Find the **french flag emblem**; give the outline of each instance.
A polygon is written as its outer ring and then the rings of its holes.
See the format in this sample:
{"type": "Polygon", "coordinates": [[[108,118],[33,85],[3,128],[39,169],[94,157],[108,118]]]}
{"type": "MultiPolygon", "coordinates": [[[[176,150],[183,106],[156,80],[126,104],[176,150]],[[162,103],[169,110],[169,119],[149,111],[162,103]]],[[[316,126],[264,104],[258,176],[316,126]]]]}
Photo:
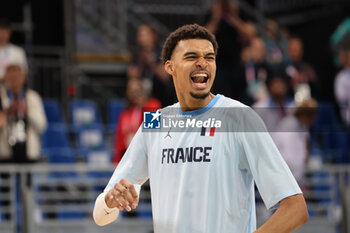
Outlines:
{"type": "Polygon", "coordinates": [[[207,127],[202,127],[201,132],[201,134],[199,135],[204,136],[214,136],[215,132],[215,127],[209,127],[205,128],[207,127]]]}

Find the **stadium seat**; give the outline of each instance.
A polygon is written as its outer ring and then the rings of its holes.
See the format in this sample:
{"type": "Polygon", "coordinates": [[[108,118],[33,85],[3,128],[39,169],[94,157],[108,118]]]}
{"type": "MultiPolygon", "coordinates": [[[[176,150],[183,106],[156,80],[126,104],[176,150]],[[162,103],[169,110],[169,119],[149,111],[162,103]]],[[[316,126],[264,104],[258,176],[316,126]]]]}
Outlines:
{"type": "Polygon", "coordinates": [[[57,148],[47,149],[46,151],[47,155],[47,159],[49,163],[75,163],[76,161],[76,157],[74,152],[71,148],[67,147],[65,148],[57,148]]]}
{"type": "Polygon", "coordinates": [[[50,124],[46,130],[42,135],[41,141],[43,150],[44,149],[49,148],[56,148],[61,147],[59,148],[66,147],[71,147],[68,136],[68,132],[67,128],[65,124],[50,124]]]}
{"type": "Polygon", "coordinates": [[[314,131],[321,132],[330,132],[339,131],[341,128],[341,126],[338,118],[336,112],[334,105],[328,102],[319,102],[318,105],[318,109],[317,116],[314,123],[312,127],[314,131]]]}
{"type": "Polygon", "coordinates": [[[331,103],[325,102],[320,102],[319,104],[317,117],[312,127],[311,132],[311,138],[310,142],[311,150],[311,154],[314,151],[320,151],[324,161],[332,163],[339,163],[343,162],[348,150],[347,139],[346,134],[342,128],[337,115],[335,108],[331,103]]]}
{"type": "Polygon", "coordinates": [[[57,219],[64,219],[68,220],[79,219],[85,219],[88,217],[86,212],[83,210],[84,204],[74,203],[75,204],[69,203],[71,204],[65,204],[61,203],[56,206],[57,210],[57,219]],[[71,207],[75,207],[71,209],[70,209],[71,207]]]}
{"type": "Polygon", "coordinates": [[[72,149],[68,136],[68,132],[65,124],[51,124],[46,130],[42,136],[42,154],[47,161],[51,163],[71,163],[76,161],[75,156],[72,149]]]}
{"type": "Polygon", "coordinates": [[[53,123],[63,123],[64,121],[64,120],[61,108],[58,102],[58,101],[51,99],[45,99],[44,98],[43,103],[44,108],[48,123],[50,124],[53,123]]]}
{"type": "Polygon", "coordinates": [[[87,150],[85,156],[85,160],[88,164],[101,165],[110,165],[112,160],[112,151],[108,149],[104,148],[100,148],[102,149],[92,150],[87,150]]]}
{"type": "MultiPolygon", "coordinates": [[[[74,152],[75,151],[70,148],[54,148],[56,149],[52,149],[48,150],[47,159],[48,163],[55,164],[69,164],[76,163],[76,156],[74,152]]],[[[63,171],[51,171],[53,172],[49,172],[49,177],[57,179],[57,178],[66,179],[76,178],[79,176],[77,172],[63,171]]]]}
{"type": "Polygon", "coordinates": [[[146,201],[140,201],[138,205],[137,212],[138,219],[139,218],[152,218],[152,207],[150,202],[146,201]]]}
{"type": "Polygon", "coordinates": [[[98,149],[103,148],[105,147],[104,132],[104,128],[100,125],[93,125],[88,127],[80,129],[77,132],[77,141],[78,149],[98,149]]]}
{"type": "MultiPolygon", "coordinates": [[[[96,168],[100,166],[102,166],[101,167],[110,165],[112,161],[112,152],[110,149],[106,148],[101,148],[97,149],[80,149],[78,150],[79,158],[80,156],[85,163],[92,165],[96,168]]],[[[105,178],[109,179],[111,177],[112,173],[108,171],[92,171],[87,173],[87,176],[91,178],[105,178]]],[[[92,187],[97,190],[102,191],[104,187],[104,185],[100,189],[100,185],[96,186],[92,187]]]]}
{"type": "Polygon", "coordinates": [[[95,125],[101,125],[101,120],[99,112],[95,102],[94,102],[90,100],[73,100],[71,103],[70,108],[70,112],[72,127],[72,131],[76,131],[83,128],[88,127],[95,125]]]}
{"type": "Polygon", "coordinates": [[[108,132],[114,132],[115,130],[116,124],[118,120],[120,114],[123,109],[125,108],[126,104],[124,100],[116,99],[114,99],[110,101],[108,107],[108,124],[107,128],[108,132]]]}

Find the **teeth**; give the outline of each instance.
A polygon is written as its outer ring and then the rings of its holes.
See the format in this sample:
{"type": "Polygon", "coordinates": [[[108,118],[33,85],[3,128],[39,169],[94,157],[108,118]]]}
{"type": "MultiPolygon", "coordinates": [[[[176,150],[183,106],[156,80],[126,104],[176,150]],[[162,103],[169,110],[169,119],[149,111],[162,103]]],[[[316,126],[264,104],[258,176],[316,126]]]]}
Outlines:
{"type": "Polygon", "coordinates": [[[203,73],[200,73],[192,75],[192,77],[207,77],[207,74],[203,73]]]}

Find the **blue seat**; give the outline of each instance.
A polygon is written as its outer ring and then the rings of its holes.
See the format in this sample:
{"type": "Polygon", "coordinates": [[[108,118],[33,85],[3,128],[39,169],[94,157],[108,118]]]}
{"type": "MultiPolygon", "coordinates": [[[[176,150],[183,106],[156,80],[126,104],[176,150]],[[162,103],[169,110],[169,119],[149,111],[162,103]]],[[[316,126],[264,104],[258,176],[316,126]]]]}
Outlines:
{"type": "Polygon", "coordinates": [[[49,163],[75,163],[76,161],[76,157],[74,152],[71,148],[67,147],[65,148],[51,148],[46,150],[46,156],[49,163]]]}
{"type": "Polygon", "coordinates": [[[70,114],[73,132],[83,128],[88,127],[95,125],[101,125],[101,119],[96,103],[90,100],[74,100],[71,102],[70,109],[70,114]]]}
{"type": "Polygon", "coordinates": [[[69,140],[67,128],[65,124],[50,124],[42,135],[41,138],[42,149],[50,148],[67,147],[71,147],[69,140]]]}
{"type": "Polygon", "coordinates": [[[62,123],[64,122],[61,107],[58,102],[58,101],[51,99],[44,99],[43,102],[43,104],[46,116],[49,124],[52,123],[62,123]]]}
{"type": "Polygon", "coordinates": [[[105,148],[93,149],[81,149],[79,150],[79,154],[83,157],[85,162],[89,164],[100,165],[102,165],[111,164],[112,160],[112,152],[110,149],[103,147],[105,148]]]}
{"type": "Polygon", "coordinates": [[[62,212],[64,211],[57,213],[57,219],[65,219],[69,220],[78,219],[86,219],[88,216],[88,214],[84,212],[80,211],[70,212],[62,212]]]}
{"type": "Polygon", "coordinates": [[[77,141],[78,149],[98,149],[103,148],[105,147],[104,130],[103,126],[99,125],[93,125],[88,127],[80,129],[77,130],[77,141]]]}
{"type": "Polygon", "coordinates": [[[151,219],[152,217],[152,207],[150,202],[144,201],[140,201],[138,205],[137,212],[138,219],[139,218],[144,218],[151,219]]]}
{"type": "Polygon", "coordinates": [[[110,132],[114,132],[116,127],[116,124],[122,111],[126,106],[125,100],[118,99],[114,99],[110,101],[108,107],[108,123],[107,130],[110,132]]]}
{"type": "MultiPolygon", "coordinates": [[[[69,164],[76,163],[76,156],[74,152],[71,148],[52,148],[54,149],[49,149],[47,152],[47,159],[48,163],[55,164],[69,164]]],[[[49,177],[54,178],[66,179],[67,178],[76,178],[79,176],[77,172],[65,171],[53,171],[49,172],[49,177]]]]}
{"type": "Polygon", "coordinates": [[[324,152],[326,157],[330,157],[333,158],[333,161],[339,163],[343,163],[347,154],[348,151],[347,136],[345,132],[332,132],[330,133],[323,133],[324,152]]]}
{"type": "Polygon", "coordinates": [[[318,109],[317,116],[314,123],[312,127],[314,131],[321,132],[333,132],[338,131],[341,129],[341,125],[337,116],[335,108],[333,104],[328,102],[319,102],[318,105],[318,109]]]}
{"type": "Polygon", "coordinates": [[[44,157],[48,162],[53,163],[70,163],[75,162],[75,155],[73,151],[68,137],[68,133],[67,128],[65,124],[50,124],[42,136],[42,153],[44,157]]]}
{"type": "Polygon", "coordinates": [[[326,162],[337,163],[341,163],[344,159],[347,153],[348,146],[346,141],[347,139],[346,134],[342,128],[341,124],[336,113],[335,107],[331,103],[325,102],[319,102],[318,113],[314,123],[311,129],[311,136],[310,141],[311,151],[320,151],[323,158],[326,162]]]}
{"type": "MultiPolygon", "coordinates": [[[[111,150],[107,148],[101,148],[97,149],[79,149],[78,152],[79,155],[83,160],[86,163],[94,166],[94,167],[110,165],[112,162],[112,156],[113,154],[111,150]]],[[[87,173],[87,176],[91,178],[110,178],[113,172],[107,171],[91,171],[87,173]]],[[[94,186],[93,188],[99,190],[104,188],[104,185],[101,186],[101,189],[99,184],[98,186],[94,186]]]]}

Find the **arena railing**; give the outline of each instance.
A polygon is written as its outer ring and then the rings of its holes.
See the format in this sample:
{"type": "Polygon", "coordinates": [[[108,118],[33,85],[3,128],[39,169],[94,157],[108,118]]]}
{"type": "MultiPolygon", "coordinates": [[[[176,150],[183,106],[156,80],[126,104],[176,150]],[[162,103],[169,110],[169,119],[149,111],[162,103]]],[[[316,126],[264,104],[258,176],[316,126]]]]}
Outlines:
{"type": "MultiPolygon", "coordinates": [[[[24,233],[70,232],[74,233],[79,232],[87,233],[98,232],[115,232],[117,228],[119,232],[126,232],[149,233],[153,229],[149,190],[147,186],[141,190],[139,208],[129,213],[123,211],[116,222],[107,226],[101,228],[95,224],[92,218],[92,213],[95,199],[101,193],[108,182],[114,169],[114,166],[93,166],[85,164],[61,164],[57,165],[41,164],[33,165],[0,165],[0,172],[10,174],[10,177],[18,177],[19,189],[15,190],[15,184],[11,184],[11,190],[21,196],[21,200],[22,214],[13,214],[17,222],[0,223],[0,231],[6,228],[9,233],[15,232],[15,226],[24,233]]],[[[1,192],[0,196],[7,195],[6,192],[1,192]]],[[[1,211],[4,211],[1,205],[1,211]]]]}
{"type": "MultiPolygon", "coordinates": [[[[99,227],[93,222],[92,213],[95,199],[106,185],[114,169],[114,165],[68,164],[45,164],[41,163],[28,165],[0,165],[1,177],[0,188],[1,186],[0,199],[11,200],[9,208],[1,206],[0,213],[7,209],[13,217],[5,221],[3,216],[0,221],[0,232],[15,232],[16,226],[26,233],[55,232],[115,232],[117,228],[119,232],[134,232],[147,233],[152,231],[152,220],[149,183],[145,184],[142,188],[139,207],[134,211],[129,213],[123,212],[118,220],[114,223],[104,227],[99,227]],[[15,207],[16,195],[20,196],[20,208],[15,207]],[[16,208],[23,211],[15,211],[16,208]]],[[[310,222],[295,232],[314,233],[326,232],[331,233],[341,229],[343,233],[349,233],[350,211],[349,197],[350,189],[350,165],[333,165],[323,167],[319,169],[308,170],[305,182],[304,194],[308,203],[310,215],[310,222]]],[[[261,217],[258,212],[257,217],[261,217]]]]}
{"type": "Polygon", "coordinates": [[[16,198],[15,193],[16,183],[15,170],[8,170],[6,171],[0,168],[0,232],[11,233],[15,231],[16,221],[15,215],[16,209],[16,198]]]}

